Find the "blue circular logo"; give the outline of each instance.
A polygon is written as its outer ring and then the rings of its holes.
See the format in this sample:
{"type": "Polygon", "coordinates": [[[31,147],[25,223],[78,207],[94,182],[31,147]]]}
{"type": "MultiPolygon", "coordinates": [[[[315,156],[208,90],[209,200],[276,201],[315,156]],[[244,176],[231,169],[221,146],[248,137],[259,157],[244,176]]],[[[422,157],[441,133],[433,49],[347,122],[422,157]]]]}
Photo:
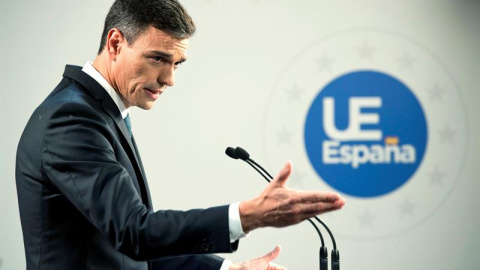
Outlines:
{"type": "Polygon", "coordinates": [[[332,81],[321,90],[314,100],[309,109],[306,119],[304,133],[305,145],[309,159],[317,174],[327,183],[338,191],[357,197],[374,197],[384,195],[397,189],[409,180],[418,168],[424,156],[428,135],[426,119],[420,103],[409,88],[399,80],[387,74],[376,71],[356,71],[342,76],[332,81]]]}

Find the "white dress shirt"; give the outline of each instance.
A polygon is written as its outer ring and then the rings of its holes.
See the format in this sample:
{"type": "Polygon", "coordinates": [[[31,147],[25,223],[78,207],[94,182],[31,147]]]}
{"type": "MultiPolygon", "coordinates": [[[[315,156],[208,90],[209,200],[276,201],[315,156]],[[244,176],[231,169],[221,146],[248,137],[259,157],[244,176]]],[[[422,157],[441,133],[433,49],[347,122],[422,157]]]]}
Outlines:
{"type": "MultiPolygon", "coordinates": [[[[90,76],[102,86],[107,92],[113,100],[121,113],[123,119],[125,119],[130,112],[129,108],[126,108],[120,96],[117,92],[97,70],[93,66],[91,61],[87,61],[81,70],[90,76]]],[[[239,202],[230,204],[229,209],[229,225],[230,239],[231,243],[236,241],[245,236],[241,223],[239,211],[239,202]]],[[[228,260],[224,260],[220,270],[228,270],[232,262],[228,260]]]]}

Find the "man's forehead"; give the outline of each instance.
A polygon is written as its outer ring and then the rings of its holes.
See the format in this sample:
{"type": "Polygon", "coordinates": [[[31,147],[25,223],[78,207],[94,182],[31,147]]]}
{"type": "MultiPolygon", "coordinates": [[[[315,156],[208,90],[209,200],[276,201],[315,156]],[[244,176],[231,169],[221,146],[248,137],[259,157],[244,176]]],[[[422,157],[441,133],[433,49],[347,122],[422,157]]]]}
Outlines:
{"type": "Polygon", "coordinates": [[[189,43],[189,39],[179,39],[175,38],[163,31],[157,29],[153,27],[151,27],[139,35],[135,42],[135,46],[146,53],[153,54],[166,58],[175,59],[175,61],[185,61],[186,59],[187,50],[189,43]]]}
{"type": "Polygon", "coordinates": [[[168,47],[171,49],[180,49],[187,50],[189,43],[189,38],[180,39],[176,38],[169,34],[165,32],[154,27],[151,26],[139,36],[143,36],[146,41],[151,45],[156,46],[161,46],[168,47]]]}

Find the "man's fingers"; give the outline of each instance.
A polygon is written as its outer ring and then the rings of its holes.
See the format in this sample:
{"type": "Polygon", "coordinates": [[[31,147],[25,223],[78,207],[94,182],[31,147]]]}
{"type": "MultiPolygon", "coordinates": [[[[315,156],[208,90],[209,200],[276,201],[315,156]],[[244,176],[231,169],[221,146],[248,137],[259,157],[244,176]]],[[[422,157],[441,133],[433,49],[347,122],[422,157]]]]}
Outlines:
{"type": "Polygon", "coordinates": [[[296,206],[298,208],[298,212],[303,213],[314,213],[316,212],[321,213],[327,211],[334,210],[342,208],[344,204],[344,200],[338,200],[340,201],[332,202],[321,202],[308,204],[304,205],[300,205],[296,206]]]}
{"type": "Polygon", "coordinates": [[[276,264],[270,263],[267,268],[269,270],[285,270],[287,269],[281,266],[276,264]]]}
{"type": "Polygon", "coordinates": [[[265,255],[261,257],[241,263],[234,263],[230,266],[229,270],[286,270],[285,268],[275,264],[274,264],[270,262],[277,258],[280,252],[280,247],[276,246],[274,249],[265,255]]]}
{"type": "Polygon", "coordinates": [[[330,202],[332,203],[337,201],[341,199],[341,198],[338,193],[328,192],[324,192],[302,191],[296,191],[295,195],[292,199],[292,202],[299,203],[304,203],[325,202],[330,202]]]}
{"type": "Polygon", "coordinates": [[[323,213],[340,209],[344,206],[345,202],[342,198],[339,199],[333,202],[319,202],[304,204],[298,204],[291,208],[292,212],[295,214],[301,215],[305,218],[307,218],[318,215],[323,213]]]}
{"type": "Polygon", "coordinates": [[[265,222],[268,226],[279,227],[283,227],[299,223],[306,219],[328,212],[333,211],[340,209],[344,206],[345,202],[342,198],[334,202],[320,202],[304,204],[297,204],[288,206],[286,205],[279,207],[277,211],[273,211],[265,214],[265,222]]]}
{"type": "Polygon", "coordinates": [[[279,173],[273,180],[273,181],[276,186],[279,186],[284,187],[286,182],[290,175],[292,170],[292,166],[291,161],[287,161],[279,173]]]}

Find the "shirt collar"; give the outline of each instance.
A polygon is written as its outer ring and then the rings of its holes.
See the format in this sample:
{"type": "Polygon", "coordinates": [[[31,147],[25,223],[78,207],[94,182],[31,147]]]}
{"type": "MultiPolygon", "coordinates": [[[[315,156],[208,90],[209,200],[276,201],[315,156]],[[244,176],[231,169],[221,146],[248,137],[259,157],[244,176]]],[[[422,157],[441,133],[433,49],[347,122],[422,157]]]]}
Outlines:
{"type": "Polygon", "coordinates": [[[87,61],[82,69],[82,71],[89,75],[90,76],[102,86],[107,92],[113,100],[121,113],[123,119],[125,119],[129,113],[130,109],[125,107],[125,106],[120,96],[115,90],[100,73],[93,66],[91,61],[87,61]]]}

